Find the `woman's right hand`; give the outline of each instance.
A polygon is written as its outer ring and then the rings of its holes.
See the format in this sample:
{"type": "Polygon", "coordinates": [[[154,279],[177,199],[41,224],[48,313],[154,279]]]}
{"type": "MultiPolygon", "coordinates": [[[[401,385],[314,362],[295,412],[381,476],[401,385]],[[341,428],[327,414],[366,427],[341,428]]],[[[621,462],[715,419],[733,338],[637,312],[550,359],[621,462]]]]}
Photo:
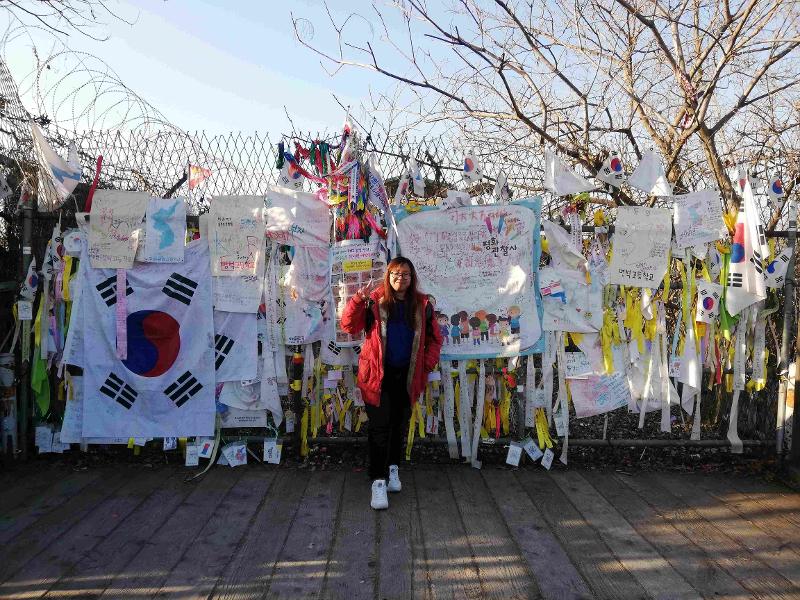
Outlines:
{"type": "Polygon", "coordinates": [[[373,283],[371,279],[366,285],[357,290],[356,294],[362,301],[366,301],[369,297],[373,283]]]}
{"type": "Polygon", "coordinates": [[[368,284],[356,291],[356,295],[360,298],[362,302],[366,302],[371,290],[369,282],[368,284]]]}

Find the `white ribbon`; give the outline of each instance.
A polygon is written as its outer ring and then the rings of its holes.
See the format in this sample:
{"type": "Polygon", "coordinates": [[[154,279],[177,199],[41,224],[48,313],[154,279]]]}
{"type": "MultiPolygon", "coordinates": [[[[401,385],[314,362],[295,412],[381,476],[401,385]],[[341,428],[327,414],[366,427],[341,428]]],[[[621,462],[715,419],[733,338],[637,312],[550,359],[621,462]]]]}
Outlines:
{"type": "Polygon", "coordinates": [[[459,456],[454,424],[454,392],[451,372],[452,370],[452,365],[451,361],[441,361],[440,366],[441,375],[444,388],[444,418],[449,455],[451,459],[457,459],[459,456]]]}
{"type": "Polygon", "coordinates": [[[470,402],[469,384],[466,369],[466,360],[459,360],[458,365],[460,393],[460,413],[459,418],[460,422],[461,444],[461,452],[463,458],[471,458],[471,451],[470,425],[472,422],[472,412],[470,402]]]}
{"type": "Polygon", "coordinates": [[[481,468],[481,463],[478,459],[478,453],[480,442],[480,434],[483,418],[485,399],[485,363],[482,358],[479,362],[479,372],[476,399],[476,407],[472,441],[471,460],[472,467],[479,469],[481,468]]]}

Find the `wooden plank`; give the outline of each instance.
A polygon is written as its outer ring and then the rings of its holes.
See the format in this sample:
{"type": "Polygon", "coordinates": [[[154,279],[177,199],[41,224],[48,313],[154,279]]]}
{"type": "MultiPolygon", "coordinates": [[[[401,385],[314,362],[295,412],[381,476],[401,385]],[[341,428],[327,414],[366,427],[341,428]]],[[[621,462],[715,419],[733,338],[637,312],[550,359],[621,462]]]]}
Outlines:
{"type": "Polygon", "coordinates": [[[62,506],[79,493],[104,475],[104,470],[98,469],[85,472],[66,472],[51,486],[47,487],[31,500],[30,503],[2,513],[0,517],[0,556],[14,537],[29,529],[40,519],[52,511],[62,506]]]}
{"type": "MultiPolygon", "coordinates": [[[[125,471],[117,470],[110,473],[106,471],[102,484],[82,485],[80,492],[70,498],[62,504],[43,515],[8,543],[3,544],[4,559],[0,564],[0,582],[6,581],[29,561],[54,543],[77,523],[81,522],[94,508],[118,490],[127,480],[125,471]]],[[[90,479],[96,480],[97,476],[90,479]]]]}
{"type": "Polygon", "coordinates": [[[659,484],[657,480],[644,474],[638,474],[630,477],[623,477],[616,480],[632,489],[644,500],[667,522],[680,529],[688,539],[701,548],[708,556],[756,597],[765,598],[793,598],[794,594],[788,593],[791,587],[789,582],[763,563],[757,560],[745,549],[736,543],[699,515],[699,513],[671,494],[659,484]]]}
{"type": "Polygon", "coordinates": [[[29,507],[37,497],[41,497],[45,491],[70,473],[60,470],[47,467],[27,470],[20,469],[12,474],[8,474],[0,480],[0,490],[4,490],[0,496],[0,525],[4,522],[11,510],[22,505],[29,507]]]}
{"type": "Polygon", "coordinates": [[[335,521],[344,481],[344,472],[321,471],[314,474],[307,486],[298,511],[276,563],[267,592],[266,598],[302,598],[317,597],[320,593],[327,569],[335,528],[335,521]]]}
{"type": "Polygon", "coordinates": [[[223,600],[243,600],[255,597],[262,597],[268,588],[276,562],[286,540],[291,526],[300,507],[300,503],[310,478],[308,472],[293,470],[278,470],[266,497],[244,539],[226,567],[211,597],[223,600]]]}
{"type": "Polygon", "coordinates": [[[413,561],[412,565],[413,573],[412,586],[414,597],[427,599],[432,598],[431,593],[429,574],[427,570],[428,560],[424,538],[422,516],[426,512],[420,500],[414,474],[410,472],[403,476],[403,493],[407,493],[411,500],[410,529],[410,536],[413,561]]]}
{"type": "MultiPolygon", "coordinates": [[[[336,530],[326,577],[321,594],[322,598],[339,598],[357,600],[377,597],[377,574],[376,521],[377,513],[369,507],[370,484],[363,472],[349,472],[345,476],[342,498],[340,502],[336,525],[336,530]]],[[[394,500],[397,495],[390,495],[391,511],[395,506],[394,500]]],[[[407,489],[405,480],[403,494],[413,493],[413,489],[407,489]]]]}
{"type": "Polygon", "coordinates": [[[658,513],[632,490],[617,480],[623,476],[607,472],[594,471],[580,473],[606,500],[615,507],[636,530],[640,535],[647,539],[670,564],[678,572],[696,589],[705,597],[748,598],[750,593],[687,538],[680,529],[662,519],[658,513]]]}
{"type": "Polygon", "coordinates": [[[0,586],[0,597],[11,597],[17,595],[28,597],[40,597],[46,593],[50,587],[106,536],[111,532],[157,487],[166,479],[167,472],[150,470],[127,480],[125,484],[98,505],[83,519],[22,566],[13,576],[0,586]]]}
{"type": "Polygon", "coordinates": [[[478,569],[468,543],[464,523],[454,505],[455,501],[446,472],[447,468],[432,468],[424,469],[416,468],[412,473],[416,488],[422,527],[422,535],[425,547],[425,565],[429,582],[429,594],[433,597],[480,598],[482,593],[478,569]]]}
{"type": "Polygon", "coordinates": [[[153,490],[149,497],[141,504],[115,529],[86,555],[48,591],[44,598],[85,597],[96,597],[103,593],[112,582],[116,574],[123,572],[124,568],[141,550],[164,524],[177,508],[197,486],[185,482],[186,469],[166,467],[163,470],[169,477],[153,490]]]}
{"type": "MultiPolygon", "coordinates": [[[[418,517],[415,501],[416,492],[414,480],[408,468],[403,473],[403,491],[389,494],[389,510],[373,511],[377,513],[378,591],[377,598],[395,599],[414,597],[414,557],[411,536],[411,521],[418,517]]],[[[371,496],[371,489],[360,501],[365,510],[371,510],[367,502],[371,496]]],[[[422,588],[418,594],[427,590],[427,581],[421,581],[422,588]]]]}
{"type": "Polygon", "coordinates": [[[205,475],[194,490],[124,568],[119,572],[100,597],[126,599],[143,596],[152,596],[157,592],[171,571],[194,541],[197,535],[229,491],[242,475],[245,469],[241,467],[237,469],[229,468],[214,468],[205,475]]]}
{"type": "Polygon", "coordinates": [[[648,541],[638,534],[634,528],[576,471],[550,472],[551,478],[561,489],[583,516],[601,535],[603,539],[621,563],[639,582],[651,597],[691,600],[702,597],[658,552],[648,541]]]}
{"type": "Polygon", "coordinates": [[[480,470],[471,469],[448,469],[447,473],[459,511],[466,530],[466,537],[476,562],[484,598],[518,599],[541,598],[539,589],[518,546],[514,541],[510,532],[481,475],[480,470]]]}
{"type": "Polygon", "coordinates": [[[206,599],[212,591],[225,566],[231,558],[262,502],[274,478],[275,470],[269,471],[259,465],[248,468],[217,507],[215,511],[163,584],[158,594],[159,598],[206,599]]]}
{"type": "Polygon", "coordinates": [[[726,505],[698,486],[687,486],[687,480],[678,475],[666,473],[659,475],[658,479],[670,493],[693,506],[700,515],[750,552],[754,556],[791,582],[795,589],[800,590],[800,557],[792,551],[782,546],[780,542],[768,535],[748,520],[743,518],[726,505]]]}
{"type": "MultiPolygon", "coordinates": [[[[739,499],[752,503],[755,511],[760,512],[768,511],[771,515],[777,515],[791,527],[792,531],[800,531],[800,493],[782,485],[767,482],[758,478],[736,477],[722,479],[726,488],[730,489],[726,496],[735,496],[739,499]]],[[[709,477],[709,483],[720,478],[709,477]]],[[[800,536],[792,536],[796,539],[800,539],[800,536]]]]}
{"type": "Polygon", "coordinates": [[[558,538],[562,546],[597,598],[613,600],[640,598],[647,598],[648,594],[641,585],[614,556],[610,549],[571,503],[568,498],[553,481],[542,468],[534,467],[530,469],[516,471],[515,475],[533,502],[540,510],[550,528],[558,538]]]}
{"type": "Polygon", "coordinates": [[[512,472],[507,469],[483,467],[482,475],[493,498],[496,509],[503,518],[536,580],[543,598],[550,600],[585,600],[592,597],[591,592],[553,533],[549,529],[538,507],[533,503],[512,472]]]}
{"type": "Polygon", "coordinates": [[[735,512],[742,518],[747,519],[777,541],[781,547],[790,549],[800,556],[800,526],[788,518],[800,512],[800,508],[795,508],[790,500],[786,502],[785,497],[790,494],[759,490],[751,494],[743,493],[734,487],[735,483],[728,477],[701,476],[697,477],[692,476],[690,485],[699,486],[735,512]]]}

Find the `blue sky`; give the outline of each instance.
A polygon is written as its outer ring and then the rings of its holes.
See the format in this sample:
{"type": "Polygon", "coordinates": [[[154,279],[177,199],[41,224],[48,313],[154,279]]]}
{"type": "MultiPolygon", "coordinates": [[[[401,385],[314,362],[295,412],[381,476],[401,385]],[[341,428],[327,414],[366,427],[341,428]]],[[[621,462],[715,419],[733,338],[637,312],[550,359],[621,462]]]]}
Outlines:
{"type": "MultiPolygon", "coordinates": [[[[120,14],[136,24],[108,21],[109,41],[97,42],[73,33],[67,42],[71,49],[88,52],[103,58],[125,84],[161,111],[172,124],[191,131],[205,130],[211,133],[255,130],[273,135],[290,130],[284,111],[285,105],[298,128],[305,130],[334,130],[340,127],[345,115],[330,94],[355,107],[367,96],[369,87],[380,91],[391,86],[388,80],[360,69],[346,69],[331,78],[320,65],[320,58],[299,44],[294,37],[290,11],[314,23],[314,39],[331,48],[334,40],[322,2],[318,0],[297,0],[287,2],[244,0],[233,2],[205,0],[121,0],[114,5],[120,14]]],[[[30,70],[32,53],[30,41],[16,40],[5,51],[14,76],[21,81],[30,70]]],[[[369,2],[330,0],[329,5],[339,20],[354,10],[367,11],[369,2]]],[[[54,63],[53,82],[71,68],[67,61],[54,63]]],[[[37,35],[34,41],[41,55],[47,55],[47,39],[37,35]]],[[[367,33],[369,27],[361,20],[350,25],[367,33]]]]}

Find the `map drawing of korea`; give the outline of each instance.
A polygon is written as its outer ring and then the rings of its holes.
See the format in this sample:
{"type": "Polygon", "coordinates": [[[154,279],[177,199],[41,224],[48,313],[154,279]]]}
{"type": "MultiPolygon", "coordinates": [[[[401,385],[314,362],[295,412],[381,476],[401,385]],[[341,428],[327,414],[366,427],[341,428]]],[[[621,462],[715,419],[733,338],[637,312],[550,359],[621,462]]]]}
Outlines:
{"type": "Polygon", "coordinates": [[[163,250],[171,246],[175,240],[175,235],[168,221],[174,214],[178,205],[178,199],[171,206],[162,208],[156,211],[152,216],[154,229],[159,233],[160,240],[159,243],[159,250],[163,250]]]}

